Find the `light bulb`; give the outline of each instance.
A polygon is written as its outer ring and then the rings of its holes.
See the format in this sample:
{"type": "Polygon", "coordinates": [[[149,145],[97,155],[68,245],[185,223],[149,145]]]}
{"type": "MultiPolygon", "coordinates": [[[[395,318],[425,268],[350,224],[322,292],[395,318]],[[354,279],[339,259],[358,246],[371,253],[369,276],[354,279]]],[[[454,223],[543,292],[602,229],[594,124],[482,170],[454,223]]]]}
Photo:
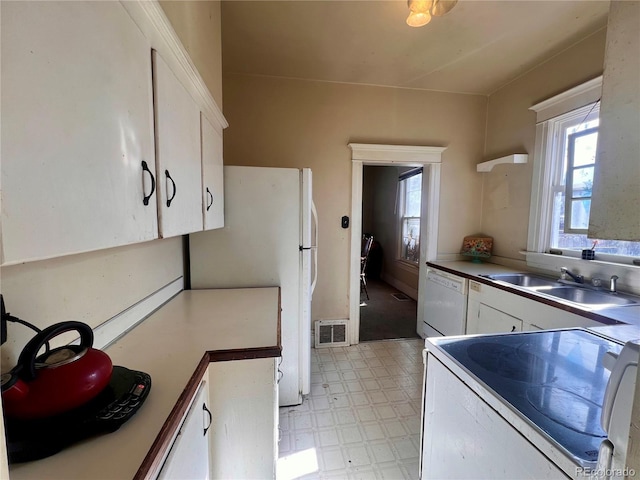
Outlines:
{"type": "Polygon", "coordinates": [[[456,4],[458,0],[434,0],[433,5],[431,12],[433,16],[442,16],[451,10],[456,4]]]}
{"type": "Polygon", "coordinates": [[[418,13],[429,13],[429,11],[433,5],[433,0],[408,0],[408,6],[411,12],[418,13]]]}
{"type": "Polygon", "coordinates": [[[414,27],[418,27],[423,26],[427,24],[431,21],[431,15],[427,12],[414,12],[412,11],[408,17],[406,21],[407,25],[414,27]]]}

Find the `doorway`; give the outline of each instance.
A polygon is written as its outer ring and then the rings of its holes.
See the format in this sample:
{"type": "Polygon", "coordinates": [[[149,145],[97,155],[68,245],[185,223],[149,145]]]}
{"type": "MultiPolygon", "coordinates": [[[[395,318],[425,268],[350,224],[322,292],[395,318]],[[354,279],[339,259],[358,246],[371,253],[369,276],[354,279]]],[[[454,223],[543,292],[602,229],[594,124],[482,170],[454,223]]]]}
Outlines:
{"type": "MultiPolygon", "coordinates": [[[[350,296],[349,340],[352,345],[360,342],[360,265],[362,242],[363,168],[370,165],[385,166],[423,167],[420,229],[422,238],[419,249],[419,265],[424,266],[427,260],[435,260],[437,252],[437,235],[441,155],[445,147],[406,146],[350,143],[349,146],[352,151],[352,191],[350,269],[350,296]]],[[[422,318],[423,304],[420,292],[424,289],[426,268],[421,268],[418,280],[417,305],[417,318],[422,318]]]]}
{"type": "Polygon", "coordinates": [[[363,167],[362,225],[363,241],[360,300],[360,316],[359,341],[367,341],[417,337],[416,328],[419,267],[420,228],[423,167],[367,165],[363,167]]]}

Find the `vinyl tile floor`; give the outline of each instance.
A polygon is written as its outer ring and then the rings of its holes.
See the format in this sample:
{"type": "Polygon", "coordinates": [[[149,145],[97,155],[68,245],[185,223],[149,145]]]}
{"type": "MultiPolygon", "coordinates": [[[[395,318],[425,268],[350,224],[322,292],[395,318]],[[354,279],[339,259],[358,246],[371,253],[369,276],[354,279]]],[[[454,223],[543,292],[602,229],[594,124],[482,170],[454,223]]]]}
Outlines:
{"type": "Polygon", "coordinates": [[[420,338],[363,342],[355,346],[312,349],[311,360],[311,391],[300,406],[280,408],[280,435],[277,480],[347,479],[414,480],[418,478],[423,365],[421,353],[425,342],[420,338]]]}

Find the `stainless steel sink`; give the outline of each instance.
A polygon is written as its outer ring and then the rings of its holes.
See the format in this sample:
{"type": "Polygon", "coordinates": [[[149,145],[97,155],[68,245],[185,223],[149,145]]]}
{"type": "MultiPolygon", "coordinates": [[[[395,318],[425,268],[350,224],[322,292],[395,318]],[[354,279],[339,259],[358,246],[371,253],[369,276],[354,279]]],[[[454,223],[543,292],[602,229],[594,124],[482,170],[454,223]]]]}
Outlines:
{"type": "Polygon", "coordinates": [[[533,274],[523,273],[516,273],[512,274],[503,274],[487,275],[484,277],[492,280],[499,281],[522,287],[551,287],[560,284],[558,284],[557,280],[533,274]]]}
{"type": "Polygon", "coordinates": [[[497,282],[501,282],[525,289],[532,293],[546,295],[578,304],[590,309],[594,308],[599,309],[619,306],[634,305],[640,305],[640,297],[636,297],[623,294],[614,294],[601,290],[595,290],[586,285],[567,285],[555,279],[541,275],[526,273],[483,275],[482,276],[497,282]]]}
{"type": "Polygon", "coordinates": [[[636,300],[625,296],[598,291],[590,290],[582,288],[570,287],[558,287],[542,290],[539,292],[558,298],[580,304],[592,306],[598,305],[605,306],[618,306],[638,304],[640,299],[636,300]]]}

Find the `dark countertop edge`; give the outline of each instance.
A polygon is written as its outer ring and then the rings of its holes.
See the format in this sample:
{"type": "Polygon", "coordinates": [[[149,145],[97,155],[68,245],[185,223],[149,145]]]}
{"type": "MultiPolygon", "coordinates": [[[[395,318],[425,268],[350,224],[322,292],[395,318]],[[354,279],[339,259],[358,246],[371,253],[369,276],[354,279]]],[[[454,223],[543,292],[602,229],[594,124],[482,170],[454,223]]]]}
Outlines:
{"type": "Polygon", "coordinates": [[[480,276],[466,273],[452,268],[446,267],[439,263],[427,262],[427,266],[437,269],[471,280],[530,299],[550,306],[556,308],[596,321],[605,325],[627,325],[627,323],[610,318],[591,311],[584,310],[564,303],[554,301],[550,299],[496,282],[480,276]]]}
{"type": "Polygon", "coordinates": [[[151,479],[153,474],[157,473],[161,467],[160,463],[164,458],[164,454],[170,447],[174,434],[179,427],[191,400],[195,394],[202,378],[209,364],[214,362],[268,358],[276,358],[281,356],[281,345],[274,346],[238,349],[206,351],[197,366],[161,428],[134,477],[134,480],[151,479]]]}

